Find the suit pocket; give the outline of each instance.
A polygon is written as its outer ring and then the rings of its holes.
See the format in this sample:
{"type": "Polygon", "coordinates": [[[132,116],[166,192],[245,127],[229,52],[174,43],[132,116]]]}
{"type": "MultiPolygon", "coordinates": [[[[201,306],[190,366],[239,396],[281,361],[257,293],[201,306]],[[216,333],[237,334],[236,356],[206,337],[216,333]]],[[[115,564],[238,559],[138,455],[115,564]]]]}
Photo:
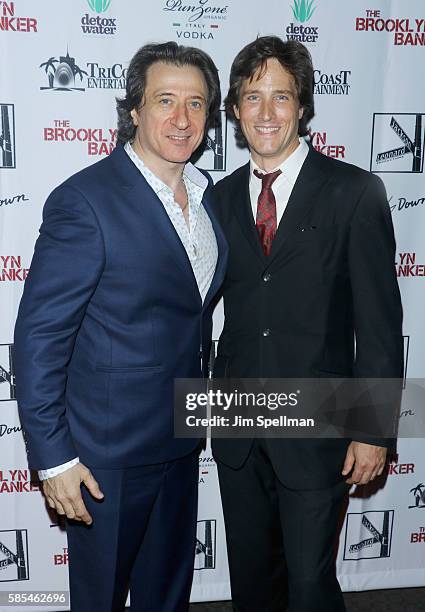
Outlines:
{"type": "Polygon", "coordinates": [[[97,365],[95,369],[99,372],[114,373],[121,373],[142,372],[146,372],[151,373],[160,372],[163,370],[163,366],[159,365],[145,366],[142,365],[138,366],[117,366],[97,365]]]}
{"type": "Polygon", "coordinates": [[[306,227],[295,232],[291,237],[291,241],[298,242],[321,240],[325,238],[328,239],[338,234],[338,225],[326,225],[328,226],[310,227],[306,227]]]}

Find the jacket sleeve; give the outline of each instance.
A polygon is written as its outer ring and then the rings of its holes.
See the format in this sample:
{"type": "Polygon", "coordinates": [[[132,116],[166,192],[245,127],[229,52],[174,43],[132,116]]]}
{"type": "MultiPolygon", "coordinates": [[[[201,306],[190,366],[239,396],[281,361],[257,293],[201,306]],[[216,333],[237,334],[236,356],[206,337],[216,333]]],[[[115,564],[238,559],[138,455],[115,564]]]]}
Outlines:
{"type": "Polygon", "coordinates": [[[19,309],[15,330],[14,355],[18,405],[26,443],[30,468],[43,469],[65,463],[78,455],[67,423],[65,397],[67,377],[67,366],[71,358],[77,333],[85,315],[86,309],[101,277],[105,259],[103,237],[96,217],[89,203],[77,189],[69,186],[61,186],[55,190],[47,200],[43,213],[43,221],[19,309]]]}
{"type": "MultiPolygon", "coordinates": [[[[394,444],[394,439],[379,436],[380,431],[395,431],[399,408],[403,365],[402,307],[395,269],[395,242],[391,215],[383,183],[377,176],[369,175],[368,182],[360,197],[351,222],[349,238],[348,256],[354,320],[356,349],[353,376],[359,379],[375,379],[368,390],[369,402],[369,409],[359,413],[357,425],[364,426],[369,433],[376,432],[376,437],[358,435],[357,440],[388,447],[394,444]]],[[[366,384],[360,384],[362,389],[366,390],[366,384]]]]}

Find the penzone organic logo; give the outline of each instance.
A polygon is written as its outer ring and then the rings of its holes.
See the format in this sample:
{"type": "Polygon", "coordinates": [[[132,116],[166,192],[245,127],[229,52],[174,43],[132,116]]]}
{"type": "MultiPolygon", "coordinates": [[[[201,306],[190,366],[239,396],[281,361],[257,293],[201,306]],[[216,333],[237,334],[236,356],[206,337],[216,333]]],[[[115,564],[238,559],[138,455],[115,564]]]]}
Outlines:
{"type": "Polygon", "coordinates": [[[294,18],[299,22],[303,23],[309,20],[312,16],[316,8],[314,5],[314,0],[294,0],[294,6],[291,7],[293,12],[294,18]]]}
{"type": "Polygon", "coordinates": [[[87,0],[87,2],[91,10],[97,13],[102,13],[106,12],[109,8],[111,4],[111,0],[87,0]]]}

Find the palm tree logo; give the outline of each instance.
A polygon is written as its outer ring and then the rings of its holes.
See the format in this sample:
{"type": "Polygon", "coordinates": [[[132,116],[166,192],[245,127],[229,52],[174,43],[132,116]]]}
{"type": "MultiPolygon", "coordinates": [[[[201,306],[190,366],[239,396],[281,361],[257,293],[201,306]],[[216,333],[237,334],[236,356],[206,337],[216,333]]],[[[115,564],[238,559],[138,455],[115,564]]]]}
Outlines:
{"type": "Polygon", "coordinates": [[[423,483],[420,483],[409,491],[414,495],[415,499],[415,504],[408,507],[411,508],[417,508],[415,507],[421,508],[425,507],[425,486],[423,483]]]}
{"type": "Polygon", "coordinates": [[[76,86],[76,77],[79,77],[81,83],[83,80],[83,75],[89,75],[86,71],[81,69],[76,63],[74,58],[70,56],[68,50],[66,56],[60,56],[59,59],[51,56],[47,61],[40,64],[40,68],[43,68],[47,76],[49,85],[46,87],[40,87],[41,90],[73,91],[71,90],[85,91],[85,88],[76,86]]]}

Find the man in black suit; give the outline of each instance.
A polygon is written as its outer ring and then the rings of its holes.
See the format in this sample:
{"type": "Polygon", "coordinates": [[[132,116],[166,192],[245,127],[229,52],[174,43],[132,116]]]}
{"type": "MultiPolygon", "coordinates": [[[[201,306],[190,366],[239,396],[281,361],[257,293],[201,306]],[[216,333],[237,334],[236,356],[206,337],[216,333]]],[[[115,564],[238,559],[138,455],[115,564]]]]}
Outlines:
{"type": "MultiPolygon", "coordinates": [[[[236,121],[238,138],[244,138],[250,149],[251,161],[217,184],[215,192],[219,214],[230,248],[228,269],[223,288],[225,321],[215,364],[215,377],[254,378],[315,377],[400,378],[402,370],[402,311],[394,267],[395,244],[390,213],[383,184],[377,177],[356,167],[320,155],[302,139],[314,114],[312,86],[313,72],[310,54],[302,44],[264,36],[243,48],[232,64],[226,109],[236,121]]],[[[233,601],[237,612],[275,612],[284,610],[287,573],[290,612],[342,612],[345,608],[335,571],[334,550],[339,515],[349,484],[366,484],[382,473],[390,440],[359,437],[355,439],[215,439],[212,447],[217,460],[225,521],[233,601]]]]}

